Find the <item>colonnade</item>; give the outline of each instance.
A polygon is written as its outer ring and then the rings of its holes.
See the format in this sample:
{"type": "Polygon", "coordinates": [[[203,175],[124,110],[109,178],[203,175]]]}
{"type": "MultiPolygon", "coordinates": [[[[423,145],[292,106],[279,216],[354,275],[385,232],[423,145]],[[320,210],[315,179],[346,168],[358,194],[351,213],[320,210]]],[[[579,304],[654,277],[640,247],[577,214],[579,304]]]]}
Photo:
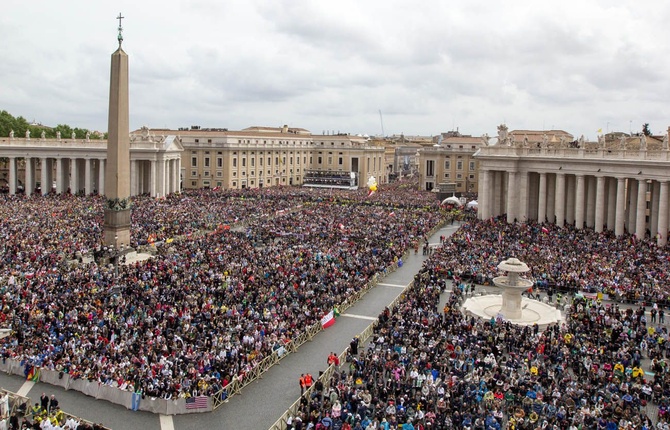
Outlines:
{"type": "MultiPolygon", "coordinates": [[[[10,194],[16,194],[20,181],[21,170],[19,164],[23,165],[23,185],[25,194],[29,196],[34,192],[39,181],[41,194],[46,194],[54,189],[57,194],[68,192],[75,194],[82,193],[87,195],[95,193],[100,194],[105,194],[105,176],[106,158],[36,157],[25,156],[21,157],[9,156],[7,179],[10,194]]],[[[153,196],[163,196],[180,190],[181,157],[177,155],[173,157],[156,160],[131,160],[131,195],[137,195],[147,193],[153,196]]]]}
{"type": "Polygon", "coordinates": [[[105,174],[105,168],[106,160],[97,158],[72,158],[58,157],[54,158],[46,157],[18,157],[8,156],[8,176],[7,181],[10,194],[16,194],[20,182],[20,177],[19,161],[23,166],[23,186],[26,195],[31,195],[35,190],[39,181],[41,194],[47,194],[54,188],[57,194],[69,191],[75,194],[81,192],[86,194],[97,193],[104,194],[105,174]]]}
{"type": "Polygon", "coordinates": [[[669,213],[669,181],[642,177],[601,175],[596,172],[590,174],[582,172],[542,172],[505,171],[486,169],[479,172],[480,185],[479,192],[479,219],[485,219],[506,214],[507,222],[534,220],[552,222],[560,226],[573,223],[577,229],[593,228],[597,233],[609,228],[618,236],[627,232],[641,239],[646,235],[656,237],[658,245],[665,245],[667,240],[669,213]]]}
{"type": "Polygon", "coordinates": [[[180,182],[181,158],[176,158],[161,160],[131,160],[131,195],[148,194],[155,197],[163,196],[180,190],[180,182]]]}

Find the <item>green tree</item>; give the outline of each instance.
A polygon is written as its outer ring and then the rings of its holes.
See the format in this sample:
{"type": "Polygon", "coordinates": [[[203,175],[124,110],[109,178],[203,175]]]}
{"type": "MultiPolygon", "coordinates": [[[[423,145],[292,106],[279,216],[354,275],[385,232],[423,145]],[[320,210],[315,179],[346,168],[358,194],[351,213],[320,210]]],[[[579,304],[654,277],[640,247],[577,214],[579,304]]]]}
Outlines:
{"type": "Polygon", "coordinates": [[[646,136],[651,136],[652,134],[649,128],[649,123],[645,123],[643,124],[642,133],[646,136]]]}

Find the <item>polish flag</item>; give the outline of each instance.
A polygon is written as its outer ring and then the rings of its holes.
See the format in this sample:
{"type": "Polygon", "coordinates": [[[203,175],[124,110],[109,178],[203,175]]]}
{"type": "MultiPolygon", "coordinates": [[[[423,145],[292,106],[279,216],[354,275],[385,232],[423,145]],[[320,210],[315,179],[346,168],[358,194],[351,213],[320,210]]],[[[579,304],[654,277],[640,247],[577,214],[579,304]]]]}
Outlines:
{"type": "Polygon", "coordinates": [[[549,231],[546,227],[542,227],[541,229],[543,233],[548,234],[549,232],[549,231]]]}
{"type": "Polygon", "coordinates": [[[334,312],[331,309],[331,311],[322,317],[321,320],[322,328],[325,329],[333,325],[335,322],[334,312]]]}

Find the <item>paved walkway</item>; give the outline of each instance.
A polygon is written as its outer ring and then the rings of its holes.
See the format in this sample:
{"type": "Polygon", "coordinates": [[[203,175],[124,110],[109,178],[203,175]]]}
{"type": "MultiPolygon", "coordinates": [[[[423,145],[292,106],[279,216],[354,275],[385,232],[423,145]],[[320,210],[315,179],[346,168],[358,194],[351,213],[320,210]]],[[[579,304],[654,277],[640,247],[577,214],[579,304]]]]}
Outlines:
{"type": "MultiPolygon", "coordinates": [[[[327,368],[326,358],[332,350],[338,354],[347,348],[352,338],[364,330],[413,280],[427,256],[411,252],[403,266],[383,279],[357,303],[340,316],[334,326],[317,334],[311,341],[302,345],[297,352],[288,356],[264,374],[263,378],[245,387],[242,391],[212,413],[178,415],[173,417],[156,415],[146,412],[133,412],[124,407],[104,401],[99,401],[75,391],[67,391],[62,388],[40,383],[32,385],[21,378],[0,373],[0,386],[15,392],[21,391],[35,402],[44,391],[48,395],[55,394],[62,408],[69,413],[87,420],[100,423],[114,430],[186,430],[217,429],[262,430],[267,429],[301,396],[298,381],[300,374],[308,372],[315,376],[327,368]]],[[[449,236],[460,227],[455,224],[442,228],[429,238],[430,245],[438,245],[440,235],[449,236]]]]}

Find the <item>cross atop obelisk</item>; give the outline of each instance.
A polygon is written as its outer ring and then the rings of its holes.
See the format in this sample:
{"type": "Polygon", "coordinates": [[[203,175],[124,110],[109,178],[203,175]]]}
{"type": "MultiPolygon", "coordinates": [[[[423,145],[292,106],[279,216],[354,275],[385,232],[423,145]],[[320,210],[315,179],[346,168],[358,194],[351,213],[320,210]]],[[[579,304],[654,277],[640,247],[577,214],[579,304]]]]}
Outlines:
{"type": "Polygon", "coordinates": [[[116,19],[120,20],[119,21],[118,32],[118,37],[117,37],[119,44],[119,48],[121,48],[121,45],[123,40],[122,31],[123,31],[122,24],[122,19],[124,19],[124,18],[120,12],[119,15],[116,19]]]}
{"type": "Polygon", "coordinates": [[[129,88],[128,55],[121,49],[122,35],[121,19],[124,18],[119,13],[119,32],[118,36],[119,48],[112,54],[111,63],[107,155],[105,175],[105,192],[106,198],[104,228],[104,241],[107,246],[112,245],[118,249],[129,246],[130,242],[130,147],[129,124],[129,88]]]}

